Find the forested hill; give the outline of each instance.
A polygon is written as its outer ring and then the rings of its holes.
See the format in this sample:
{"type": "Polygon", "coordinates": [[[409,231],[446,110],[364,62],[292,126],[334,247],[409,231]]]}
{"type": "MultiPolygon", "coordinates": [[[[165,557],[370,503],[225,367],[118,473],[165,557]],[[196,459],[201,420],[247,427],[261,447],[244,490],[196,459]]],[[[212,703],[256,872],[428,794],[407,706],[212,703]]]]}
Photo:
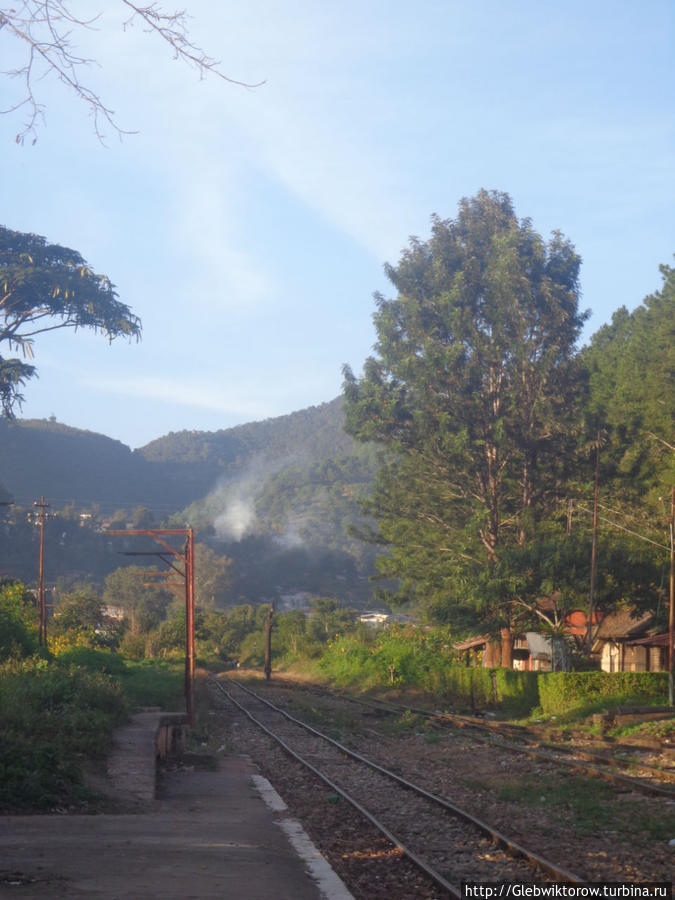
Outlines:
{"type": "Polygon", "coordinates": [[[188,521],[195,527],[198,541],[207,541],[216,552],[232,559],[235,579],[231,595],[252,601],[299,592],[335,596],[358,606],[366,602],[369,591],[367,579],[374,566],[373,550],[347,534],[347,525],[359,523],[358,499],[369,491],[376,467],[375,448],[356,444],[343,431],[343,401],[338,400],[265,421],[211,433],[186,431],[170,434],[136,451],[103,435],[68,427],[53,420],[0,420],[0,501],[9,494],[16,504],[12,511],[3,509],[9,527],[0,531],[0,568],[29,579],[33,577],[34,555],[26,538],[25,513],[41,495],[59,515],[60,547],[50,560],[51,577],[77,574],[100,580],[120,563],[98,533],[102,523],[182,527],[188,521]],[[76,514],[91,511],[95,514],[82,520],[76,514]],[[67,532],[70,521],[78,524],[73,534],[67,532]]]}
{"type": "Polygon", "coordinates": [[[330,402],[281,416],[213,432],[184,431],[172,432],[135,451],[148,461],[208,466],[213,468],[215,474],[231,473],[245,466],[255,457],[301,459],[312,461],[348,454],[353,451],[354,442],[343,430],[343,398],[339,397],[330,402]]]}
{"type": "Polygon", "coordinates": [[[135,451],[120,442],[99,434],[70,427],[52,420],[8,420],[0,417],[0,482],[19,504],[25,505],[43,495],[56,506],[74,502],[79,508],[97,504],[104,510],[143,505],[155,510],[159,518],[181,509],[209,492],[220,479],[235,478],[255,461],[259,463],[315,463],[325,459],[347,455],[354,449],[353,441],[342,430],[342,397],[331,402],[279,417],[215,432],[182,431],[168,434],[135,451]]]}
{"type": "Polygon", "coordinates": [[[70,427],[52,420],[22,419],[11,420],[0,418],[0,480],[19,505],[26,506],[43,495],[56,506],[71,502],[83,507],[96,503],[112,503],[115,508],[127,504],[151,501],[160,498],[160,485],[156,484],[147,463],[134,455],[128,446],[103,435],[70,427]]]}

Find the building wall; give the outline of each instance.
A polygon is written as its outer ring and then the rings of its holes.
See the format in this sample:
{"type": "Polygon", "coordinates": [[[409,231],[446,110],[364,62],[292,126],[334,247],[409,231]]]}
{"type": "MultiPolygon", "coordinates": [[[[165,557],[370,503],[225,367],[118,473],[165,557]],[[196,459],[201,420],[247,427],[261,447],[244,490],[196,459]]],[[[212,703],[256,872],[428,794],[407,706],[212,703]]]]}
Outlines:
{"type": "Polygon", "coordinates": [[[619,642],[607,641],[603,644],[601,658],[601,670],[606,672],[629,671],[635,672],[654,671],[661,671],[665,668],[662,658],[661,649],[657,647],[649,648],[645,646],[628,646],[619,642]]]}
{"type": "Polygon", "coordinates": [[[613,642],[607,641],[602,645],[601,660],[601,670],[607,672],[615,672],[620,670],[620,646],[613,642]]]}

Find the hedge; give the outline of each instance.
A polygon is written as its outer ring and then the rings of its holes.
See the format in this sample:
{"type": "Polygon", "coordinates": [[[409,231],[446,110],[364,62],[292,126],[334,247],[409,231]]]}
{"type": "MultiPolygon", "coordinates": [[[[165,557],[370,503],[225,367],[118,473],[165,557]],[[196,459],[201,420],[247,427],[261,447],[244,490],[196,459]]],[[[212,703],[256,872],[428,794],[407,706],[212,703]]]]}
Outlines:
{"type": "Polygon", "coordinates": [[[489,706],[500,705],[506,712],[525,715],[538,704],[537,673],[500,668],[468,667],[453,665],[445,670],[444,685],[446,693],[453,702],[469,707],[473,710],[479,710],[489,706]]]}
{"type": "Polygon", "coordinates": [[[608,673],[602,672],[540,673],[499,668],[468,667],[453,665],[443,671],[443,692],[453,705],[479,710],[489,707],[500,707],[503,712],[513,715],[526,715],[539,706],[545,715],[560,714],[574,708],[597,707],[629,703],[645,705],[666,704],[668,688],[668,672],[626,672],[608,673]]]}
{"type": "Polygon", "coordinates": [[[539,695],[539,704],[546,715],[563,713],[572,708],[601,705],[610,701],[614,703],[636,703],[647,705],[666,703],[668,690],[668,672],[620,672],[610,673],[609,672],[540,673],[538,677],[539,695]]]}

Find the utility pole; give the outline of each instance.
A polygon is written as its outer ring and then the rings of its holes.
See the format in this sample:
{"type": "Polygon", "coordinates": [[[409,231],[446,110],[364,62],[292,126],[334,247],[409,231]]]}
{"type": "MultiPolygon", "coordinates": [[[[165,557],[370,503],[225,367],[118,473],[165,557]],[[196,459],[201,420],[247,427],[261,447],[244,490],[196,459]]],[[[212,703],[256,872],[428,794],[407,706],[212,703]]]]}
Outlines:
{"type": "Polygon", "coordinates": [[[38,519],[38,523],[40,530],[39,571],[38,598],[39,634],[39,644],[46,646],[47,642],[47,615],[46,598],[44,580],[44,554],[45,522],[46,518],[56,518],[55,514],[51,513],[47,514],[45,510],[51,507],[45,501],[44,495],[40,501],[34,501],[33,506],[39,508],[38,519]]]}
{"type": "Polygon", "coordinates": [[[271,677],[271,636],[274,612],[274,602],[272,601],[269,608],[265,623],[265,653],[264,672],[266,680],[269,681],[271,677]]]}
{"type": "Polygon", "coordinates": [[[600,431],[597,432],[594,496],[592,536],[591,563],[588,617],[587,624],[586,641],[587,651],[590,656],[592,646],[592,630],[594,614],[595,600],[594,594],[595,590],[597,542],[598,519],[599,475],[600,443],[600,431]]]}
{"type": "Polygon", "coordinates": [[[669,596],[669,640],[668,644],[669,660],[669,704],[672,708],[674,704],[674,654],[675,632],[675,553],[674,542],[675,520],[675,485],[671,489],[671,505],[669,529],[670,535],[670,573],[669,596]]]}
{"type": "Polygon", "coordinates": [[[195,638],[194,630],[194,535],[192,527],[188,527],[184,550],[185,558],[185,593],[186,615],[186,643],[185,666],[185,686],[186,710],[190,726],[194,727],[195,722],[194,699],[195,638]]]}

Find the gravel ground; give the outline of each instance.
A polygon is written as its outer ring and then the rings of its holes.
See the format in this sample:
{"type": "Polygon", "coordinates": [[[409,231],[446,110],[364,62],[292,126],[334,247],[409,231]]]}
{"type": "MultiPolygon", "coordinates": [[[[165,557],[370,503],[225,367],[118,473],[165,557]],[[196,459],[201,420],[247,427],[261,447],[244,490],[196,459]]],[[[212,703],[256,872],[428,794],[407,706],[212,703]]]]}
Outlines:
{"type": "MultiPolygon", "coordinates": [[[[380,717],[337,698],[264,684],[265,696],[292,712],[390,769],[475,815],[536,853],[590,881],[671,881],[675,850],[667,842],[675,836],[675,803],[614,788],[541,761],[519,756],[477,743],[464,731],[452,736],[423,729],[414,719],[392,724],[391,717],[380,717]]],[[[357,897],[411,898],[443,896],[396,851],[343,802],[332,802],[326,786],[293,763],[239,713],[227,712],[221,717],[225,740],[232,751],[249,754],[273,783],[357,897]]]]}

